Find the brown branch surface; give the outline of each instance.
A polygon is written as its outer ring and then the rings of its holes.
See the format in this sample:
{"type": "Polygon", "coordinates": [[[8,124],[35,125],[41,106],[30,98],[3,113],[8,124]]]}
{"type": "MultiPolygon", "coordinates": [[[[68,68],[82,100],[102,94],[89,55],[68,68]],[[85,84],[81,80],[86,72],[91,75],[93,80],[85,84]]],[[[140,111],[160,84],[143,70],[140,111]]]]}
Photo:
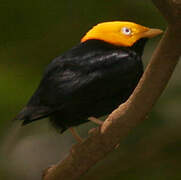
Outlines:
{"type": "Polygon", "coordinates": [[[161,12],[169,23],[169,25],[163,37],[155,51],[151,59],[149,64],[146,69],[144,74],[135,90],[126,103],[119,106],[116,110],[112,112],[100,128],[95,130],[82,144],[78,144],[73,147],[69,155],[62,161],[48,170],[45,174],[43,178],[45,180],[76,180],[98,162],[102,159],[116,147],[122,139],[126,137],[131,130],[139,123],[144,120],[146,115],[151,111],[152,107],[160,96],[165,88],[172,74],[181,54],[181,35],[180,31],[181,27],[181,21],[179,21],[181,18],[181,0],[153,0],[153,2],[161,12]]]}

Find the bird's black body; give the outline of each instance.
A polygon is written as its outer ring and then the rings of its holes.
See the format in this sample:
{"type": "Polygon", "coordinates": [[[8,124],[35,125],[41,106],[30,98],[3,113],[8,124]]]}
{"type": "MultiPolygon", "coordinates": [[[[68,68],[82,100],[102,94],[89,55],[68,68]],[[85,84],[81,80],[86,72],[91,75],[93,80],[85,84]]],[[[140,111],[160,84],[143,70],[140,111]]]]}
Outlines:
{"type": "Polygon", "coordinates": [[[108,114],[129,97],[137,84],[143,72],[143,67],[141,59],[142,52],[145,44],[145,38],[138,41],[130,48],[115,46],[99,40],[89,40],[76,46],[61,56],[56,58],[49,64],[44,74],[44,76],[38,88],[24,109],[18,114],[16,118],[24,121],[23,124],[27,124],[35,120],[50,116],[50,121],[63,132],[65,130],[70,127],[78,125],[87,121],[87,118],[91,116],[98,117],[108,114]]]}

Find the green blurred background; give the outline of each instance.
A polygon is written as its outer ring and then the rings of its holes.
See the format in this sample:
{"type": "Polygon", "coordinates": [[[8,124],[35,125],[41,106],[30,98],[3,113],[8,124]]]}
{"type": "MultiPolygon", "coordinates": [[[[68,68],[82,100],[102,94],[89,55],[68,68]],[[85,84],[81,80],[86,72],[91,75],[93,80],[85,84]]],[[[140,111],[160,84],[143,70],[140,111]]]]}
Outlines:
{"type": "MultiPolygon", "coordinates": [[[[99,22],[117,20],[124,20],[133,21],[146,26],[158,28],[165,30],[166,24],[158,11],[150,1],[139,0],[135,1],[129,0],[93,0],[89,1],[81,0],[53,0],[41,0],[37,1],[33,0],[29,0],[25,1],[21,0],[0,0],[0,109],[0,180],[41,180],[41,170],[51,165],[64,158],[75,141],[68,131],[61,136],[50,126],[47,119],[42,120],[19,129],[19,124],[11,121],[18,111],[25,105],[37,86],[41,78],[42,73],[46,65],[54,58],[78,43],[80,39],[88,29],[99,22]]],[[[181,125],[181,71],[180,73],[181,65],[178,64],[171,81],[151,113],[146,120],[135,129],[120,145],[116,150],[93,168],[85,175],[80,179],[89,180],[93,179],[100,180],[115,180],[119,179],[128,180],[160,180],[181,179],[181,135],[180,131],[181,125]]],[[[146,65],[159,39],[150,40],[145,49],[144,58],[144,64],[146,65]]],[[[86,137],[88,130],[94,126],[91,122],[77,128],[82,137],[86,137]]]]}

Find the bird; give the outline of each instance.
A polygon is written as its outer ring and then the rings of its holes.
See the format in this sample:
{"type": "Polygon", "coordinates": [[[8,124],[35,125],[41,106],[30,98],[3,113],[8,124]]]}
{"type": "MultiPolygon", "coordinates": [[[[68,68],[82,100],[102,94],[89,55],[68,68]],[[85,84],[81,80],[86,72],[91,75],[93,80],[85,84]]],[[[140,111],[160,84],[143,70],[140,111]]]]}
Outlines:
{"type": "Polygon", "coordinates": [[[113,21],[109,22],[103,22],[94,26],[82,37],[80,42],[72,48],[50,62],[45,69],[43,76],[37,88],[26,105],[15,117],[16,120],[22,120],[22,125],[26,125],[34,121],[48,117],[52,125],[62,133],[69,128],[77,140],[81,142],[81,138],[75,132],[74,127],[92,120],[98,124],[103,124],[98,118],[102,116],[107,115],[128,99],[137,85],[144,71],[142,60],[142,56],[145,45],[148,39],[156,36],[162,33],[162,30],[150,28],[143,26],[133,22],[123,21],[113,21]]]}

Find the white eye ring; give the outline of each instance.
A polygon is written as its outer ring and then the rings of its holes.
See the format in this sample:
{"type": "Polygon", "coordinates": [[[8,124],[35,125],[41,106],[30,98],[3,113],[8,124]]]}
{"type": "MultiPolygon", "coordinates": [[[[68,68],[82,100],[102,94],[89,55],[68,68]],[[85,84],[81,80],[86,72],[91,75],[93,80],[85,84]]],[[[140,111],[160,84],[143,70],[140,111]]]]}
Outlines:
{"type": "Polygon", "coordinates": [[[130,35],[132,32],[130,28],[124,27],[122,29],[122,33],[126,35],[130,35]]]}

